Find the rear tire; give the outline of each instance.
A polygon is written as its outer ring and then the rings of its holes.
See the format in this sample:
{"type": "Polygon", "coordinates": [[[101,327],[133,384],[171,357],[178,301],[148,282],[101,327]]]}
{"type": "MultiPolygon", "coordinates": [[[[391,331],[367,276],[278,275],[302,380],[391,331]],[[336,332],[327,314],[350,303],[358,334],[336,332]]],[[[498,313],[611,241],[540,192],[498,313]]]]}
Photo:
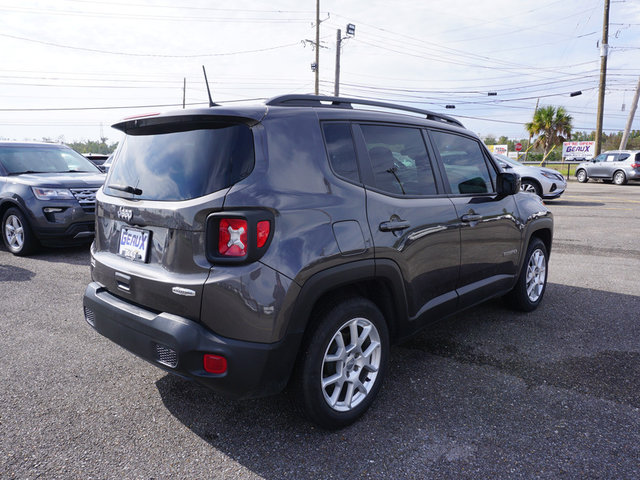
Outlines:
{"type": "Polygon", "coordinates": [[[18,208],[10,207],[4,214],[2,218],[2,235],[3,241],[7,249],[13,254],[17,256],[25,256],[33,253],[36,249],[38,244],[36,239],[24,214],[18,208]]]}
{"type": "Polygon", "coordinates": [[[623,185],[627,183],[627,179],[625,173],[621,170],[619,170],[615,172],[613,176],[613,180],[614,184],[619,185],[623,185]]]}
{"type": "Polygon", "coordinates": [[[515,287],[505,297],[511,306],[516,309],[522,311],[527,312],[535,310],[542,300],[546,288],[548,268],[548,253],[545,244],[538,238],[533,237],[527,249],[525,260],[523,267],[515,287]]]}
{"type": "Polygon", "coordinates": [[[581,169],[576,172],[576,177],[579,183],[584,183],[588,182],[589,179],[585,170],[583,169],[581,169]]]}
{"type": "Polygon", "coordinates": [[[354,297],[330,306],[319,313],[315,327],[308,334],[293,375],[292,384],[295,404],[308,419],[326,429],[332,430],[344,427],[352,423],[365,413],[372,403],[381,387],[387,366],[389,353],[389,333],[384,317],[374,303],[362,297],[354,297]]]}

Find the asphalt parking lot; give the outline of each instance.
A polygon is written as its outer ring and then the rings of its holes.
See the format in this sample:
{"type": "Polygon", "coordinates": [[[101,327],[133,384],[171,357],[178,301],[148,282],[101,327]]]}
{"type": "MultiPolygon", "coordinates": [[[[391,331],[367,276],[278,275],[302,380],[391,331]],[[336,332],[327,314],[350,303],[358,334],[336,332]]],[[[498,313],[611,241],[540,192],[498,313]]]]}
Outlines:
{"type": "Polygon", "coordinates": [[[452,318],[393,349],[389,375],[374,406],[360,422],[339,432],[320,431],[291,412],[285,395],[250,401],[229,401],[145,363],[96,334],[82,319],[82,295],[89,278],[89,248],[48,250],[30,258],[16,258],[0,247],[0,478],[124,478],[147,479],[182,478],[302,479],[383,478],[395,479],[584,478],[640,478],[640,184],[621,186],[571,181],[563,199],[548,203],[557,220],[548,287],[542,307],[529,314],[514,314],[498,300],[452,318]]]}

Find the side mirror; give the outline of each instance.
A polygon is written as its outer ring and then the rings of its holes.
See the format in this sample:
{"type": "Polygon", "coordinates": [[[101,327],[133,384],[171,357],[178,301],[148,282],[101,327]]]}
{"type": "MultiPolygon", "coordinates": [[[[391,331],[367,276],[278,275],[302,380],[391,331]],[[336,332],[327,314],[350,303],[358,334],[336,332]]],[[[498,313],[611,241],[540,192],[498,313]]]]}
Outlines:
{"type": "Polygon", "coordinates": [[[513,195],[519,192],[521,187],[521,179],[518,174],[514,173],[500,172],[497,177],[497,191],[498,195],[503,196],[513,195]]]}

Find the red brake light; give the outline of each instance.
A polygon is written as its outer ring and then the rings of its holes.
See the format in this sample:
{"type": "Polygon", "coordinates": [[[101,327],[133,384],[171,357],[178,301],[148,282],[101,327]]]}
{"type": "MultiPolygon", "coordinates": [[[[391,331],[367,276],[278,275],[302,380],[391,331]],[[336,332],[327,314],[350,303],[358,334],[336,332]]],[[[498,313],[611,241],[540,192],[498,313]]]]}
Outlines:
{"type": "Polygon", "coordinates": [[[269,237],[270,231],[270,222],[268,220],[257,222],[257,247],[262,248],[266,243],[269,237]]]}
{"type": "Polygon", "coordinates": [[[219,227],[218,250],[220,255],[230,257],[241,257],[247,255],[248,249],[247,235],[248,227],[247,221],[243,219],[230,219],[224,218],[220,220],[219,227]]]}
{"type": "Polygon", "coordinates": [[[632,165],[631,163],[631,168],[635,169],[640,168],[640,163],[633,163],[632,165]]]}
{"type": "Polygon", "coordinates": [[[205,354],[203,360],[203,364],[204,370],[208,372],[208,373],[219,374],[225,373],[227,369],[227,361],[225,357],[217,355],[209,354],[205,354]]]}

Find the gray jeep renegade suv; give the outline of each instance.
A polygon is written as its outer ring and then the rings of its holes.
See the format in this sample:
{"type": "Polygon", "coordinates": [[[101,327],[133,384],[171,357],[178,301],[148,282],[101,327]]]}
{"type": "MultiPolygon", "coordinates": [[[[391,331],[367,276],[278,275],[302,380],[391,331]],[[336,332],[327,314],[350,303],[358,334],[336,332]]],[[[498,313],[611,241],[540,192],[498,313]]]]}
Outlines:
{"type": "Polygon", "coordinates": [[[243,398],[273,394],[289,386],[296,404],[308,418],[326,428],[338,428],[353,422],[369,408],[385,377],[391,343],[405,339],[424,326],[496,296],[505,296],[516,309],[535,310],[544,296],[553,226],[552,216],[537,196],[521,193],[519,176],[501,171],[481,141],[452,117],[402,106],[343,98],[292,95],[274,98],[258,106],[218,106],[129,119],[113,126],[126,133],[102,191],[97,194],[96,235],[91,251],[91,281],[84,295],[85,320],[98,332],[158,367],[195,381],[228,397],[243,398]]]}

